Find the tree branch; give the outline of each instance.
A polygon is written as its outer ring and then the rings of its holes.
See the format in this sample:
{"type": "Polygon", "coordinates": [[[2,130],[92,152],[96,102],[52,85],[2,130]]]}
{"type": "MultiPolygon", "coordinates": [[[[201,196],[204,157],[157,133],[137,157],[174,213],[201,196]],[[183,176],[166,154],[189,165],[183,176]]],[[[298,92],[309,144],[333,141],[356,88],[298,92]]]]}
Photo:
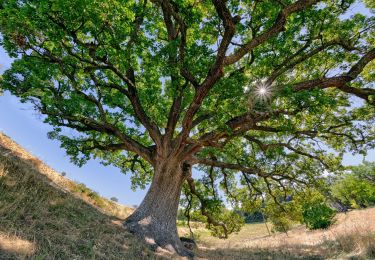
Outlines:
{"type": "Polygon", "coordinates": [[[253,49],[265,42],[272,37],[283,31],[286,23],[287,18],[292,14],[303,10],[319,2],[319,0],[300,0],[292,4],[283,8],[279,13],[272,27],[265,32],[254,38],[240,48],[234,53],[226,57],[224,62],[224,66],[232,64],[238,61],[253,49]]]}
{"type": "Polygon", "coordinates": [[[370,96],[375,95],[375,89],[369,88],[356,88],[348,86],[347,84],[354,80],[363,70],[365,66],[375,58],[375,49],[371,49],[355,64],[351,68],[348,72],[343,74],[339,76],[328,78],[322,78],[310,80],[305,81],[297,83],[292,86],[295,92],[307,90],[317,87],[322,89],[326,88],[333,87],[337,88],[347,93],[352,94],[365,100],[371,104],[375,106],[375,99],[371,101],[369,98],[370,96]]]}

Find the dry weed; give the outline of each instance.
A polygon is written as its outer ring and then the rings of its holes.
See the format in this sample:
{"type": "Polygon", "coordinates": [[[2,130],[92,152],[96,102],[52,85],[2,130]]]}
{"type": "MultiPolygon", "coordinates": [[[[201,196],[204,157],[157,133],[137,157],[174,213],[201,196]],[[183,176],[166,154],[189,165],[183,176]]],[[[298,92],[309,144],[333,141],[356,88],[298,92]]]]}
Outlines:
{"type": "Polygon", "coordinates": [[[226,240],[221,240],[209,237],[209,233],[205,230],[196,230],[199,235],[200,243],[206,247],[201,247],[201,254],[208,259],[282,259],[305,258],[311,257],[315,259],[338,258],[344,259],[354,257],[364,259],[375,258],[375,208],[352,211],[346,214],[339,214],[335,224],[330,228],[326,230],[308,230],[303,226],[296,227],[286,234],[280,233],[269,236],[264,224],[250,224],[245,226],[244,230],[226,240]]]}

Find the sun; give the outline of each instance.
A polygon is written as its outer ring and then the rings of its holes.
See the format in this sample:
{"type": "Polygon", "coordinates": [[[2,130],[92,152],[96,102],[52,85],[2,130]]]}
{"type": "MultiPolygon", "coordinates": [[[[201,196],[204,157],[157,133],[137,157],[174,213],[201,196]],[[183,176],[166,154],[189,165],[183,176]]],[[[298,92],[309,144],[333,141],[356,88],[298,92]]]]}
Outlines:
{"type": "Polygon", "coordinates": [[[272,91],[270,85],[267,85],[261,82],[259,82],[258,84],[257,82],[254,92],[255,98],[263,102],[265,102],[269,99],[270,99],[272,95],[272,91]]]}

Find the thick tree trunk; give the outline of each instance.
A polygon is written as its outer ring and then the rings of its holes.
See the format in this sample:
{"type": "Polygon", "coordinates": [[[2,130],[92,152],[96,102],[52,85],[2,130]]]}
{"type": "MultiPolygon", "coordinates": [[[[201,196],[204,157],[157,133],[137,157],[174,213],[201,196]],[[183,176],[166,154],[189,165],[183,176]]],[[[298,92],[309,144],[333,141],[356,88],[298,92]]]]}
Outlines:
{"type": "Polygon", "coordinates": [[[182,185],[186,177],[180,165],[171,162],[155,167],[154,177],[150,187],[143,201],[133,214],[127,218],[124,224],[128,230],[144,240],[155,249],[160,247],[183,256],[193,256],[192,252],[183,246],[178,236],[176,222],[179,201],[182,185]]]}

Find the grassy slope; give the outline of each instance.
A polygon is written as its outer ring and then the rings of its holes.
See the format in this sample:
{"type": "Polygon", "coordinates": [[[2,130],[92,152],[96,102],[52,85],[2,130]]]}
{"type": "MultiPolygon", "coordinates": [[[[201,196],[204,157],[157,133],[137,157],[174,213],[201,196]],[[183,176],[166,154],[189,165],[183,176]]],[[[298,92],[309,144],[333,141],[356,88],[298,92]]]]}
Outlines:
{"type": "Polygon", "coordinates": [[[17,259],[21,258],[46,259],[154,259],[154,255],[122,228],[120,219],[125,217],[133,210],[101,198],[81,185],[76,184],[60,175],[24,150],[5,136],[0,133],[0,259],[17,259]]]}

